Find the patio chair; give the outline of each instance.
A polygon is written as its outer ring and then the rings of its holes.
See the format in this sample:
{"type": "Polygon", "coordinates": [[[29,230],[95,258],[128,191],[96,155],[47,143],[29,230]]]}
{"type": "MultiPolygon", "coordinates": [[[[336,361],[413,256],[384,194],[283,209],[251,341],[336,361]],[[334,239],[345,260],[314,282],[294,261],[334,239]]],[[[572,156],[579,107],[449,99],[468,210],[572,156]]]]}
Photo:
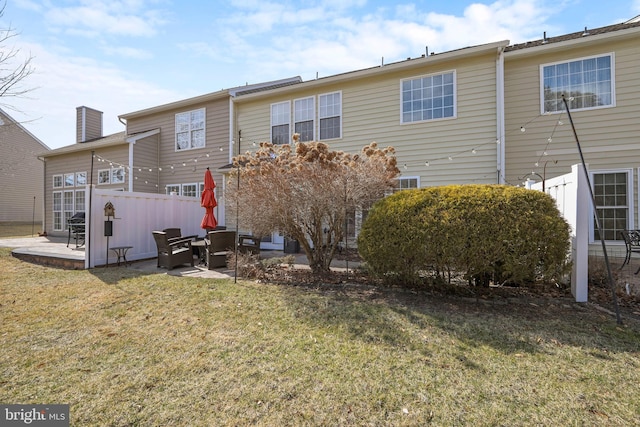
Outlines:
{"type": "Polygon", "coordinates": [[[193,251],[190,238],[180,239],[169,239],[166,232],[156,231],[152,231],[157,248],[158,255],[157,260],[157,268],[163,267],[170,270],[177,266],[189,263],[193,268],[194,262],[193,251]]]}
{"type": "Polygon", "coordinates": [[[255,255],[260,255],[260,240],[258,237],[250,235],[239,235],[239,245],[238,250],[243,253],[255,255]]]}
{"type": "Polygon", "coordinates": [[[234,253],[234,249],[236,242],[236,233],[232,230],[221,230],[217,231],[210,231],[205,238],[207,264],[209,270],[222,267],[226,267],[226,260],[228,255],[234,253]]]}
{"type": "MultiPolygon", "coordinates": [[[[630,262],[631,257],[633,253],[640,253],[640,230],[624,230],[619,232],[620,233],[625,243],[626,249],[626,253],[625,258],[620,268],[621,269],[630,262]]],[[[640,267],[636,273],[636,274],[640,271],[640,267]]]]}

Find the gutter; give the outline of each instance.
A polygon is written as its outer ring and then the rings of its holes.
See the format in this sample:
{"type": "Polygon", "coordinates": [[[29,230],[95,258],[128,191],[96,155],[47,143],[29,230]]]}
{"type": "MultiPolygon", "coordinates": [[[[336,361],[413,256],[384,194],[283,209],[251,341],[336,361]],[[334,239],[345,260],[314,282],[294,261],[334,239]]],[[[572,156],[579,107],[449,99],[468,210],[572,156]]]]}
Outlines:
{"type": "Polygon", "coordinates": [[[504,83],[505,79],[504,74],[504,56],[505,46],[498,47],[498,55],[496,61],[496,129],[497,133],[496,138],[497,146],[497,180],[499,184],[505,184],[505,179],[504,173],[505,167],[505,99],[504,83]]]}

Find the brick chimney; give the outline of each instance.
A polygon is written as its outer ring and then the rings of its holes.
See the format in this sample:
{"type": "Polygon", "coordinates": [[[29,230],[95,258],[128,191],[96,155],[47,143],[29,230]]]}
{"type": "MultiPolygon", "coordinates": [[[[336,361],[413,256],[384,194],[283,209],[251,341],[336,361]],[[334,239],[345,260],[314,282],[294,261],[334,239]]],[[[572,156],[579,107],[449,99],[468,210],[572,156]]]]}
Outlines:
{"type": "Polygon", "coordinates": [[[85,106],[77,107],[77,122],[76,139],[77,143],[81,143],[102,137],[102,130],[103,114],[102,112],[85,106]]]}

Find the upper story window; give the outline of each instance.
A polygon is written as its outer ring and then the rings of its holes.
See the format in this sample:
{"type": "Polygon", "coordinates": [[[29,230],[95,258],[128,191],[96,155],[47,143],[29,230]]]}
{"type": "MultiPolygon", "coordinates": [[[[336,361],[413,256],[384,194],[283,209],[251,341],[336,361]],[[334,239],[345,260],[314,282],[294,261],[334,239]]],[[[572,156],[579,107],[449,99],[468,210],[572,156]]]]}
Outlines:
{"type": "Polygon", "coordinates": [[[274,144],[287,144],[291,141],[290,122],[290,101],[280,102],[282,103],[271,104],[271,142],[274,144]]]}
{"type": "Polygon", "coordinates": [[[455,117],[456,113],[455,100],[455,71],[445,73],[403,80],[401,83],[401,98],[402,102],[401,123],[408,123],[455,117]]]}
{"type": "Polygon", "coordinates": [[[205,108],[176,114],[175,118],[176,128],[176,151],[192,149],[205,147],[205,108]]]}
{"type": "Polygon", "coordinates": [[[110,184],[111,176],[111,170],[109,169],[103,169],[98,171],[98,185],[105,184],[110,184]]]}
{"type": "Polygon", "coordinates": [[[63,187],[63,175],[53,175],[53,188],[59,188],[63,187]]]}
{"type": "Polygon", "coordinates": [[[584,58],[573,61],[541,65],[541,76],[542,86],[541,90],[542,106],[542,113],[563,111],[565,109],[562,96],[568,97],[569,107],[576,110],[611,106],[615,104],[614,90],[613,54],[584,58]]]}
{"type": "Polygon", "coordinates": [[[77,172],[76,175],[76,185],[79,186],[85,186],[87,183],[87,172],[77,172]]]}
{"type": "Polygon", "coordinates": [[[117,168],[113,168],[111,171],[111,184],[120,184],[125,182],[125,171],[124,167],[121,167],[117,168]]]}
{"type": "Polygon", "coordinates": [[[300,135],[299,139],[301,142],[314,141],[314,129],[315,107],[315,101],[314,97],[307,97],[309,98],[298,99],[294,101],[294,132],[300,135]]]}
{"type": "Polygon", "coordinates": [[[65,174],[64,175],[64,187],[74,187],[75,185],[75,174],[73,173],[67,173],[65,174]]]}
{"type": "Polygon", "coordinates": [[[324,94],[319,96],[319,139],[321,140],[341,138],[342,122],[342,109],[341,92],[333,92],[335,93],[324,94]]]}

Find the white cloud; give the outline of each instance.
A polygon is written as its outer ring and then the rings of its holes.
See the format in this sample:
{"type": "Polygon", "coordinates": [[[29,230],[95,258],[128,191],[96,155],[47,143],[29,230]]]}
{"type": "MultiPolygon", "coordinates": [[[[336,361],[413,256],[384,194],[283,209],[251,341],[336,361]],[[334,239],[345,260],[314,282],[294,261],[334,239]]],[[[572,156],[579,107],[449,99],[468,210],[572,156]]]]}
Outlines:
{"type": "Polygon", "coordinates": [[[184,97],[185,93],[176,93],[166,89],[159,88],[127,74],[108,63],[99,63],[91,59],[66,56],[62,57],[50,52],[38,45],[21,45],[20,50],[33,52],[36,72],[25,81],[25,85],[38,88],[29,94],[27,98],[9,100],[10,103],[22,112],[12,114],[17,120],[26,122],[25,126],[46,144],[52,148],[73,144],[75,140],[75,108],[82,105],[97,109],[104,113],[103,119],[104,133],[108,134],[125,130],[124,126],[116,120],[118,115],[176,100],[184,97]]]}

